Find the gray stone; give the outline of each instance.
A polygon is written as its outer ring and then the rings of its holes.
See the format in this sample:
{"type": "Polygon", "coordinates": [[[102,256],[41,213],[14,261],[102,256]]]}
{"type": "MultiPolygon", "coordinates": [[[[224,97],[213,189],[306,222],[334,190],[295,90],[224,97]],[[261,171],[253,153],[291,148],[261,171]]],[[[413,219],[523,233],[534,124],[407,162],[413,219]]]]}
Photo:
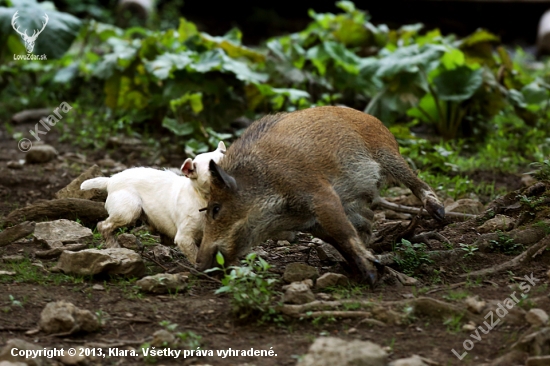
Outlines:
{"type": "Polygon", "coordinates": [[[479,233],[485,233],[494,232],[498,230],[503,231],[507,231],[511,230],[514,226],[515,220],[507,216],[498,214],[493,218],[488,220],[482,225],[477,228],[479,233]]]}
{"type": "Polygon", "coordinates": [[[388,366],[426,366],[428,365],[424,362],[423,362],[422,358],[417,355],[413,355],[412,357],[400,359],[390,362],[388,366]]]}
{"type": "Polygon", "coordinates": [[[315,300],[315,296],[308,285],[303,282],[295,282],[285,287],[287,288],[283,296],[283,302],[289,304],[302,304],[314,301],[315,300]]]}
{"type": "Polygon", "coordinates": [[[85,275],[95,275],[101,273],[116,275],[122,275],[140,277],[144,275],[146,270],[144,262],[139,254],[129,249],[123,248],[111,248],[106,250],[89,249],[78,252],[72,252],[66,251],[62,253],[56,267],[56,269],[68,274],[85,275]]]}
{"type": "Polygon", "coordinates": [[[547,324],[549,318],[547,313],[543,310],[538,308],[533,308],[535,309],[530,309],[527,313],[525,317],[528,323],[529,322],[531,325],[536,326],[543,326],[547,324]]]}
{"type": "Polygon", "coordinates": [[[176,339],[174,335],[168,331],[164,329],[156,331],[153,335],[153,339],[151,341],[151,346],[159,348],[167,347],[171,347],[175,345],[176,343],[176,339]]]}
{"type": "Polygon", "coordinates": [[[478,201],[471,199],[460,199],[445,207],[445,212],[454,212],[472,214],[477,215],[484,211],[484,206],[478,201]]]}
{"type": "Polygon", "coordinates": [[[283,279],[288,283],[300,281],[307,279],[311,279],[314,280],[319,277],[318,269],[303,263],[293,262],[295,263],[289,263],[286,267],[283,275],[283,279]]]}
{"type": "Polygon", "coordinates": [[[328,272],[319,277],[316,282],[316,289],[324,289],[328,287],[345,286],[349,284],[349,280],[345,275],[334,273],[328,272]]]}
{"type": "Polygon", "coordinates": [[[2,257],[3,262],[10,263],[20,263],[26,260],[24,256],[19,254],[14,254],[16,255],[6,255],[2,257]]]}
{"type": "Polygon", "coordinates": [[[476,314],[480,314],[486,306],[486,302],[481,300],[480,301],[478,296],[471,296],[466,298],[464,302],[467,306],[467,309],[472,312],[476,314]]]}
{"type": "Polygon", "coordinates": [[[4,361],[0,361],[0,366],[28,366],[28,364],[23,362],[18,362],[4,361]]]}
{"type": "Polygon", "coordinates": [[[65,244],[82,243],[86,243],[92,240],[93,234],[91,230],[74,221],[63,219],[55,220],[55,221],[36,223],[35,230],[33,235],[36,243],[45,245],[50,249],[61,247],[65,244]]]}
{"type": "Polygon", "coordinates": [[[323,243],[316,248],[318,256],[321,261],[340,262],[345,262],[345,260],[341,254],[331,245],[327,243],[323,243]]]}
{"type": "Polygon", "coordinates": [[[161,273],[153,276],[148,276],[141,279],[136,282],[136,284],[141,290],[145,292],[158,293],[169,293],[167,292],[175,293],[176,291],[180,291],[186,288],[187,284],[188,276],[180,273],[176,274],[161,273]]]}
{"type": "Polygon", "coordinates": [[[87,357],[85,356],[86,352],[86,347],[82,346],[78,346],[73,348],[77,349],[76,350],[76,354],[72,356],[67,353],[69,352],[64,352],[63,356],[59,357],[59,361],[64,365],[82,365],[87,363],[87,357]]]}
{"type": "Polygon", "coordinates": [[[37,163],[46,163],[56,158],[57,156],[57,151],[52,146],[48,145],[35,145],[26,153],[25,158],[26,163],[30,164],[37,163]]]}
{"type": "Polygon", "coordinates": [[[297,364],[297,366],[357,366],[361,365],[376,366],[386,366],[388,355],[379,345],[368,341],[362,341],[356,340],[350,341],[332,337],[322,337],[316,339],[305,356],[297,364]]]}
{"type": "Polygon", "coordinates": [[[14,364],[22,363],[29,366],[40,366],[48,364],[45,357],[41,356],[34,358],[25,358],[25,356],[11,356],[11,350],[15,348],[19,350],[42,350],[45,348],[36,344],[30,343],[20,339],[14,338],[15,339],[10,339],[6,342],[6,346],[0,351],[0,361],[5,362],[16,363],[14,364]]]}
{"type": "Polygon", "coordinates": [[[7,167],[11,169],[16,169],[18,170],[23,168],[23,164],[19,161],[8,161],[7,163],[7,167]]]}
{"type": "Polygon", "coordinates": [[[117,241],[121,247],[133,250],[138,250],[139,248],[136,236],[132,234],[128,233],[122,233],[124,234],[120,234],[117,238],[117,241]]]}
{"type": "Polygon", "coordinates": [[[105,201],[107,197],[107,192],[98,189],[84,190],[80,189],[81,184],[86,180],[90,179],[104,176],[101,170],[98,165],[94,165],[89,168],[72,181],[70,184],[58,191],[54,196],[59,199],[64,198],[74,198],[87,199],[97,201],[105,201]]]}
{"type": "Polygon", "coordinates": [[[49,302],[41,313],[41,318],[39,324],[41,330],[49,334],[65,333],[70,334],[81,332],[93,332],[98,330],[101,325],[96,315],[90,311],[77,308],[74,304],[65,301],[49,302]]]}
{"type": "Polygon", "coordinates": [[[157,245],[153,247],[153,253],[156,259],[160,261],[170,261],[172,258],[171,252],[169,247],[162,245],[157,245]]]}

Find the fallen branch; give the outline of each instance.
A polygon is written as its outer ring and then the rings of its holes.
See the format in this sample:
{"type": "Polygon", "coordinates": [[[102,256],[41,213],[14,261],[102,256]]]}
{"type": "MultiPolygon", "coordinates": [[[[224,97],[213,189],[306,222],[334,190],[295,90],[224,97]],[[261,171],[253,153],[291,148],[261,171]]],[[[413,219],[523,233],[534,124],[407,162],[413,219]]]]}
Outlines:
{"type": "Polygon", "coordinates": [[[28,235],[33,233],[35,229],[35,222],[26,221],[14,226],[6,229],[0,233],[0,247],[6,246],[14,242],[19,239],[26,237],[28,235]]]}
{"type": "Polygon", "coordinates": [[[38,122],[38,120],[51,114],[52,109],[42,108],[40,109],[34,109],[24,110],[13,115],[12,118],[12,122],[16,124],[25,122],[26,121],[31,120],[34,122],[38,122]]]}
{"type": "Polygon", "coordinates": [[[536,244],[530,247],[525,251],[511,260],[497,265],[495,266],[472,272],[467,273],[460,276],[461,277],[475,277],[488,275],[497,273],[513,269],[532,259],[537,255],[539,251],[548,248],[550,245],[550,236],[547,236],[536,244]]]}
{"type": "Polygon", "coordinates": [[[450,285],[437,288],[431,290],[426,292],[426,295],[437,292],[445,290],[449,290],[454,289],[458,287],[460,287],[466,284],[468,282],[460,282],[458,283],[457,283],[450,285]]]}
{"type": "Polygon", "coordinates": [[[7,216],[4,223],[9,226],[14,225],[27,220],[32,220],[37,221],[44,220],[67,219],[74,220],[79,219],[86,224],[94,224],[107,218],[108,214],[104,207],[103,203],[83,199],[69,198],[51,200],[38,203],[13,211],[7,216]]]}
{"type": "Polygon", "coordinates": [[[188,270],[195,275],[203,276],[204,277],[210,280],[219,284],[221,284],[223,283],[219,280],[213,277],[208,275],[205,273],[201,272],[190,266],[184,264],[180,261],[179,261],[175,263],[179,264],[178,265],[188,270]]]}
{"type": "MultiPolygon", "coordinates": [[[[408,213],[418,215],[430,216],[429,213],[421,208],[412,207],[398,204],[390,202],[382,198],[381,198],[375,203],[383,208],[389,209],[395,211],[408,213]]],[[[446,212],[445,215],[446,218],[457,218],[468,219],[477,217],[476,215],[454,212],[446,212]]]]}

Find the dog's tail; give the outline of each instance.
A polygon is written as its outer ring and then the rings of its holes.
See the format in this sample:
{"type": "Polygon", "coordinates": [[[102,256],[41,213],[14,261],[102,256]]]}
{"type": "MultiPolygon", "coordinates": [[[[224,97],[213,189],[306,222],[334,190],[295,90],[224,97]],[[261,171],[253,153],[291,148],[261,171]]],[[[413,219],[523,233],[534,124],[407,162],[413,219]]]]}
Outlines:
{"type": "Polygon", "coordinates": [[[97,177],[99,178],[90,179],[83,182],[80,187],[81,190],[87,190],[94,189],[107,190],[107,188],[108,182],[110,178],[104,177],[97,177]]]}

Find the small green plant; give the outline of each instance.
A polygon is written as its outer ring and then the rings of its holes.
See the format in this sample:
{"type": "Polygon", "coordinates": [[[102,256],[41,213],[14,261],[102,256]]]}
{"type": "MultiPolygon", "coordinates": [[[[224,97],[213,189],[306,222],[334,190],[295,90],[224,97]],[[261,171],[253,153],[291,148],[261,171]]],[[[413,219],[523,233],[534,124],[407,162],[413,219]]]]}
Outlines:
{"type": "Polygon", "coordinates": [[[541,162],[535,162],[530,164],[531,167],[536,169],[537,170],[533,172],[535,178],[539,180],[550,180],[550,160],[548,159],[545,160],[541,162]]]}
{"type": "Polygon", "coordinates": [[[500,252],[508,255],[512,255],[521,253],[525,248],[522,244],[515,243],[514,239],[500,231],[497,231],[498,239],[489,241],[490,245],[490,249],[495,252],[500,252]]]}
{"type": "Polygon", "coordinates": [[[223,267],[225,262],[222,254],[218,253],[216,256],[217,263],[221,266],[212,269],[209,271],[223,271],[224,275],[222,282],[223,286],[216,290],[215,294],[227,293],[232,295],[231,302],[233,312],[240,319],[257,319],[261,322],[268,321],[281,321],[281,316],[272,305],[272,301],[279,293],[274,290],[274,286],[277,281],[272,273],[269,272],[270,265],[255,253],[250,253],[242,262],[243,266],[231,266],[227,268],[223,267]]]}
{"type": "Polygon", "coordinates": [[[397,244],[395,250],[397,254],[395,261],[401,268],[404,273],[408,275],[413,275],[418,267],[422,264],[430,264],[434,262],[428,257],[427,250],[427,246],[423,243],[417,243],[413,244],[409,241],[403,238],[400,243],[397,244]]]}
{"type": "Polygon", "coordinates": [[[454,315],[453,315],[449,318],[445,320],[443,324],[447,326],[447,331],[454,334],[454,333],[458,333],[461,329],[461,323],[463,316],[464,315],[460,315],[456,314],[454,315]]]}
{"type": "Polygon", "coordinates": [[[466,244],[460,243],[460,249],[466,252],[463,257],[466,258],[474,255],[475,251],[477,251],[479,248],[476,246],[472,244],[466,244]]]}
{"type": "Polygon", "coordinates": [[[188,331],[184,332],[180,332],[176,333],[176,337],[177,337],[184,342],[189,349],[197,349],[201,347],[202,338],[203,337],[191,331],[188,331]]]}
{"type": "Polygon", "coordinates": [[[519,197],[519,201],[530,209],[535,210],[539,208],[537,207],[545,201],[545,197],[541,197],[537,198],[533,197],[528,197],[524,195],[520,195],[519,197]]]}
{"type": "Polygon", "coordinates": [[[10,294],[9,297],[10,302],[11,306],[17,306],[22,308],[23,306],[21,302],[15,299],[13,295],[10,294]]]}
{"type": "Polygon", "coordinates": [[[540,221],[532,225],[535,227],[537,227],[543,230],[546,236],[550,234],[550,225],[548,222],[542,221],[540,221]]]}

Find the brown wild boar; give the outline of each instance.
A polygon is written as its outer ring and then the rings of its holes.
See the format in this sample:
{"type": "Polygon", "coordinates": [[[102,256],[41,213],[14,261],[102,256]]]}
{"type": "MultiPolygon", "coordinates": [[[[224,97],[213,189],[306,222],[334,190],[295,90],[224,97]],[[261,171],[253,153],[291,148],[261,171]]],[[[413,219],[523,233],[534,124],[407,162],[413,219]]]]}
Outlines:
{"type": "Polygon", "coordinates": [[[444,208],[431,188],[414,174],[400,154],[396,140],[389,130],[376,118],[351,108],[335,107],[318,107],[284,114],[269,115],[253,123],[227,151],[220,163],[210,162],[211,180],[211,195],[208,203],[206,224],[197,259],[197,269],[205,270],[214,266],[216,253],[220,251],[229,263],[246,253],[255,245],[283,231],[306,231],[333,245],[345,258],[353,270],[372,286],[378,279],[380,266],[367,248],[371,237],[371,222],[373,214],[369,207],[379,199],[379,190],[385,181],[402,182],[421,200],[426,210],[436,219],[444,219],[444,208]]]}

